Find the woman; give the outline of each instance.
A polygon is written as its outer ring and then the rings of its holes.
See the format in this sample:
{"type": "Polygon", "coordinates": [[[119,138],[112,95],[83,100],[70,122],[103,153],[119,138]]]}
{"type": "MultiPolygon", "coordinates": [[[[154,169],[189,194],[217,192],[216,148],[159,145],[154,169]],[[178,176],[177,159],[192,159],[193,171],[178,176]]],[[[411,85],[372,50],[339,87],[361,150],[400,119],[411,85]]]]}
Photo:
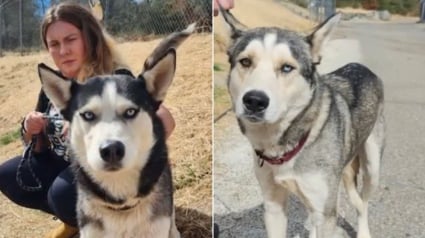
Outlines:
{"type": "MultiPolygon", "coordinates": [[[[66,127],[57,135],[57,128],[46,130],[47,119],[46,114],[52,117],[61,117],[41,90],[38,100],[36,109],[26,115],[22,123],[22,136],[24,143],[28,145],[31,141],[35,142],[30,163],[25,163],[20,171],[19,177],[25,184],[34,185],[34,177],[31,173],[30,166],[41,184],[41,191],[28,191],[22,188],[22,184],[18,184],[17,175],[18,168],[22,157],[18,156],[9,160],[0,166],[0,190],[11,200],[17,204],[26,207],[40,210],[54,215],[64,222],[59,227],[50,233],[46,237],[71,237],[78,232],[75,207],[76,199],[76,192],[73,175],[70,170],[65,142],[66,127]]],[[[79,5],[69,4],[60,4],[49,9],[41,25],[41,36],[44,44],[60,73],[67,78],[73,78],[81,82],[93,75],[117,73],[125,67],[113,48],[112,40],[103,32],[101,27],[90,11],[79,5]]],[[[157,113],[163,122],[168,137],[176,125],[170,113],[165,107],[161,106],[157,113]]]]}

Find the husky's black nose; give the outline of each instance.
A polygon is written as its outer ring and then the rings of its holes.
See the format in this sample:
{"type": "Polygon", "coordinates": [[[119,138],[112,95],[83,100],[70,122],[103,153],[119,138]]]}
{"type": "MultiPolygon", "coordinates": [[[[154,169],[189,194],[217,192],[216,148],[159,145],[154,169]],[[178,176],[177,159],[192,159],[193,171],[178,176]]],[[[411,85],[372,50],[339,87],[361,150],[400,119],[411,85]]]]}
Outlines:
{"type": "Polygon", "coordinates": [[[115,163],[121,161],[125,154],[125,148],[123,143],[119,141],[113,140],[107,140],[101,144],[99,148],[99,151],[102,159],[106,162],[111,163],[115,163]]]}
{"type": "Polygon", "coordinates": [[[251,112],[254,113],[262,112],[268,107],[269,103],[269,99],[267,95],[264,92],[256,90],[254,90],[247,92],[243,97],[243,103],[246,109],[251,112]]]}

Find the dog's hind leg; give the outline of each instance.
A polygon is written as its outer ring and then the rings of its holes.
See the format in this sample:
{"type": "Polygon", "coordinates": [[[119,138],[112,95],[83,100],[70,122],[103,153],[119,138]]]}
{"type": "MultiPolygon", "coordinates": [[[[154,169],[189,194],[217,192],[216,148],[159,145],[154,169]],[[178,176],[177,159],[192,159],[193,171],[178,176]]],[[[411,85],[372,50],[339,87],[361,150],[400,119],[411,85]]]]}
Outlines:
{"type": "Polygon", "coordinates": [[[383,140],[377,140],[374,134],[371,134],[360,150],[358,155],[344,170],[344,174],[343,181],[351,202],[357,210],[358,216],[358,229],[357,238],[371,238],[368,222],[368,202],[371,194],[378,184],[379,180],[379,175],[380,161],[382,154],[382,149],[383,143],[380,142],[383,140]],[[363,172],[363,184],[361,192],[361,196],[358,192],[356,186],[356,177],[359,173],[359,168],[360,166],[363,172]]]}
{"type": "Polygon", "coordinates": [[[344,168],[343,175],[343,180],[344,186],[347,192],[350,201],[356,209],[359,214],[363,206],[363,201],[358,191],[357,190],[357,177],[359,173],[360,165],[360,160],[359,156],[357,156],[344,168]]]}
{"type": "Polygon", "coordinates": [[[380,162],[382,154],[383,140],[377,138],[373,132],[368,138],[365,144],[364,151],[364,156],[360,157],[360,163],[363,173],[363,185],[361,193],[361,197],[363,201],[363,206],[361,212],[359,212],[358,224],[359,228],[357,238],[371,238],[368,223],[368,202],[372,193],[377,187],[379,182],[379,178],[380,162]]]}
{"type": "MultiPolygon", "coordinates": [[[[367,221],[367,199],[363,195],[362,198],[357,190],[357,175],[359,175],[360,163],[367,157],[366,152],[366,142],[360,150],[358,155],[346,166],[344,170],[343,179],[344,185],[351,203],[357,211],[358,220],[358,227],[357,238],[370,238],[369,227],[367,221]]],[[[363,190],[367,187],[369,187],[369,184],[364,182],[363,185],[363,190]]],[[[363,179],[366,180],[366,176],[364,173],[363,179]]]]}
{"type": "Polygon", "coordinates": [[[264,219],[267,233],[269,238],[285,238],[287,230],[287,209],[288,191],[280,185],[276,184],[272,176],[271,171],[269,171],[263,167],[261,168],[257,166],[255,169],[257,178],[259,182],[262,192],[264,200],[264,219]]]}

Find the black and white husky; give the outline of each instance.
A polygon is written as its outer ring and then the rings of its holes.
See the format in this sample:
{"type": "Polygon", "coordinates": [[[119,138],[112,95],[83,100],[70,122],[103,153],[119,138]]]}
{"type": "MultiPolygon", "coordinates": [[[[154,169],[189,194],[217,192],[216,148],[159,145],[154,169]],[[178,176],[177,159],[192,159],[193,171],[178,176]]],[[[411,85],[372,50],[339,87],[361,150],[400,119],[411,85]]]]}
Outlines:
{"type": "Polygon", "coordinates": [[[167,153],[164,129],[161,121],[155,113],[165,96],[174,76],[176,64],[176,48],[194,31],[194,23],[184,31],[172,34],[161,42],[145,62],[143,71],[136,79],[130,73],[100,76],[87,79],[85,84],[80,84],[73,80],[66,80],[45,65],[39,65],[39,73],[45,93],[66,120],[70,122],[70,144],[74,158],[73,163],[76,175],[78,191],[77,212],[81,238],[115,238],[120,237],[133,238],[176,238],[180,236],[175,224],[171,173],[167,153]]]}
{"type": "Polygon", "coordinates": [[[340,15],[335,15],[317,27],[315,31],[307,36],[279,28],[267,27],[247,29],[228,11],[220,10],[229,28],[230,44],[227,51],[231,68],[228,79],[228,87],[234,109],[241,131],[248,139],[255,153],[255,172],[264,196],[265,222],[268,238],[286,238],[287,222],[286,203],[290,192],[298,196],[306,207],[310,215],[310,238],[330,238],[346,236],[336,225],[339,184],[342,180],[350,198],[358,213],[358,238],[370,238],[368,223],[368,201],[379,180],[379,169],[384,145],[383,82],[365,66],[358,64],[349,64],[329,74],[321,75],[316,71],[316,65],[321,62],[320,48],[339,21],[340,15]],[[361,169],[363,173],[363,186],[360,194],[356,188],[356,179],[361,169]]]}

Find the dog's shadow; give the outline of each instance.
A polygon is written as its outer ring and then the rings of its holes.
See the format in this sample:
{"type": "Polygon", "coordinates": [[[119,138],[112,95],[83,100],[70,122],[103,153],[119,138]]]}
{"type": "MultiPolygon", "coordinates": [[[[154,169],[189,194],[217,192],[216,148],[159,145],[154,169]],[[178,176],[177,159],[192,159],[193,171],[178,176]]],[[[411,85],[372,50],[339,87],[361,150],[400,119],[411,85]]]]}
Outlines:
{"type": "Polygon", "coordinates": [[[212,233],[211,229],[212,227],[212,217],[193,209],[180,207],[176,207],[175,213],[176,219],[176,225],[180,233],[182,238],[212,238],[212,233]]]}
{"type": "MultiPolygon", "coordinates": [[[[246,237],[266,238],[267,236],[263,220],[264,209],[262,205],[258,205],[258,206],[238,212],[233,212],[222,215],[214,215],[214,219],[215,225],[218,225],[218,234],[213,235],[216,238],[223,238],[246,237]]],[[[307,218],[307,214],[301,202],[291,196],[288,206],[288,225],[287,236],[291,238],[308,238],[309,232],[304,225],[305,221],[307,218]]],[[[356,238],[356,232],[350,223],[340,216],[338,216],[338,226],[343,228],[342,229],[347,233],[350,238],[356,238]]]]}

